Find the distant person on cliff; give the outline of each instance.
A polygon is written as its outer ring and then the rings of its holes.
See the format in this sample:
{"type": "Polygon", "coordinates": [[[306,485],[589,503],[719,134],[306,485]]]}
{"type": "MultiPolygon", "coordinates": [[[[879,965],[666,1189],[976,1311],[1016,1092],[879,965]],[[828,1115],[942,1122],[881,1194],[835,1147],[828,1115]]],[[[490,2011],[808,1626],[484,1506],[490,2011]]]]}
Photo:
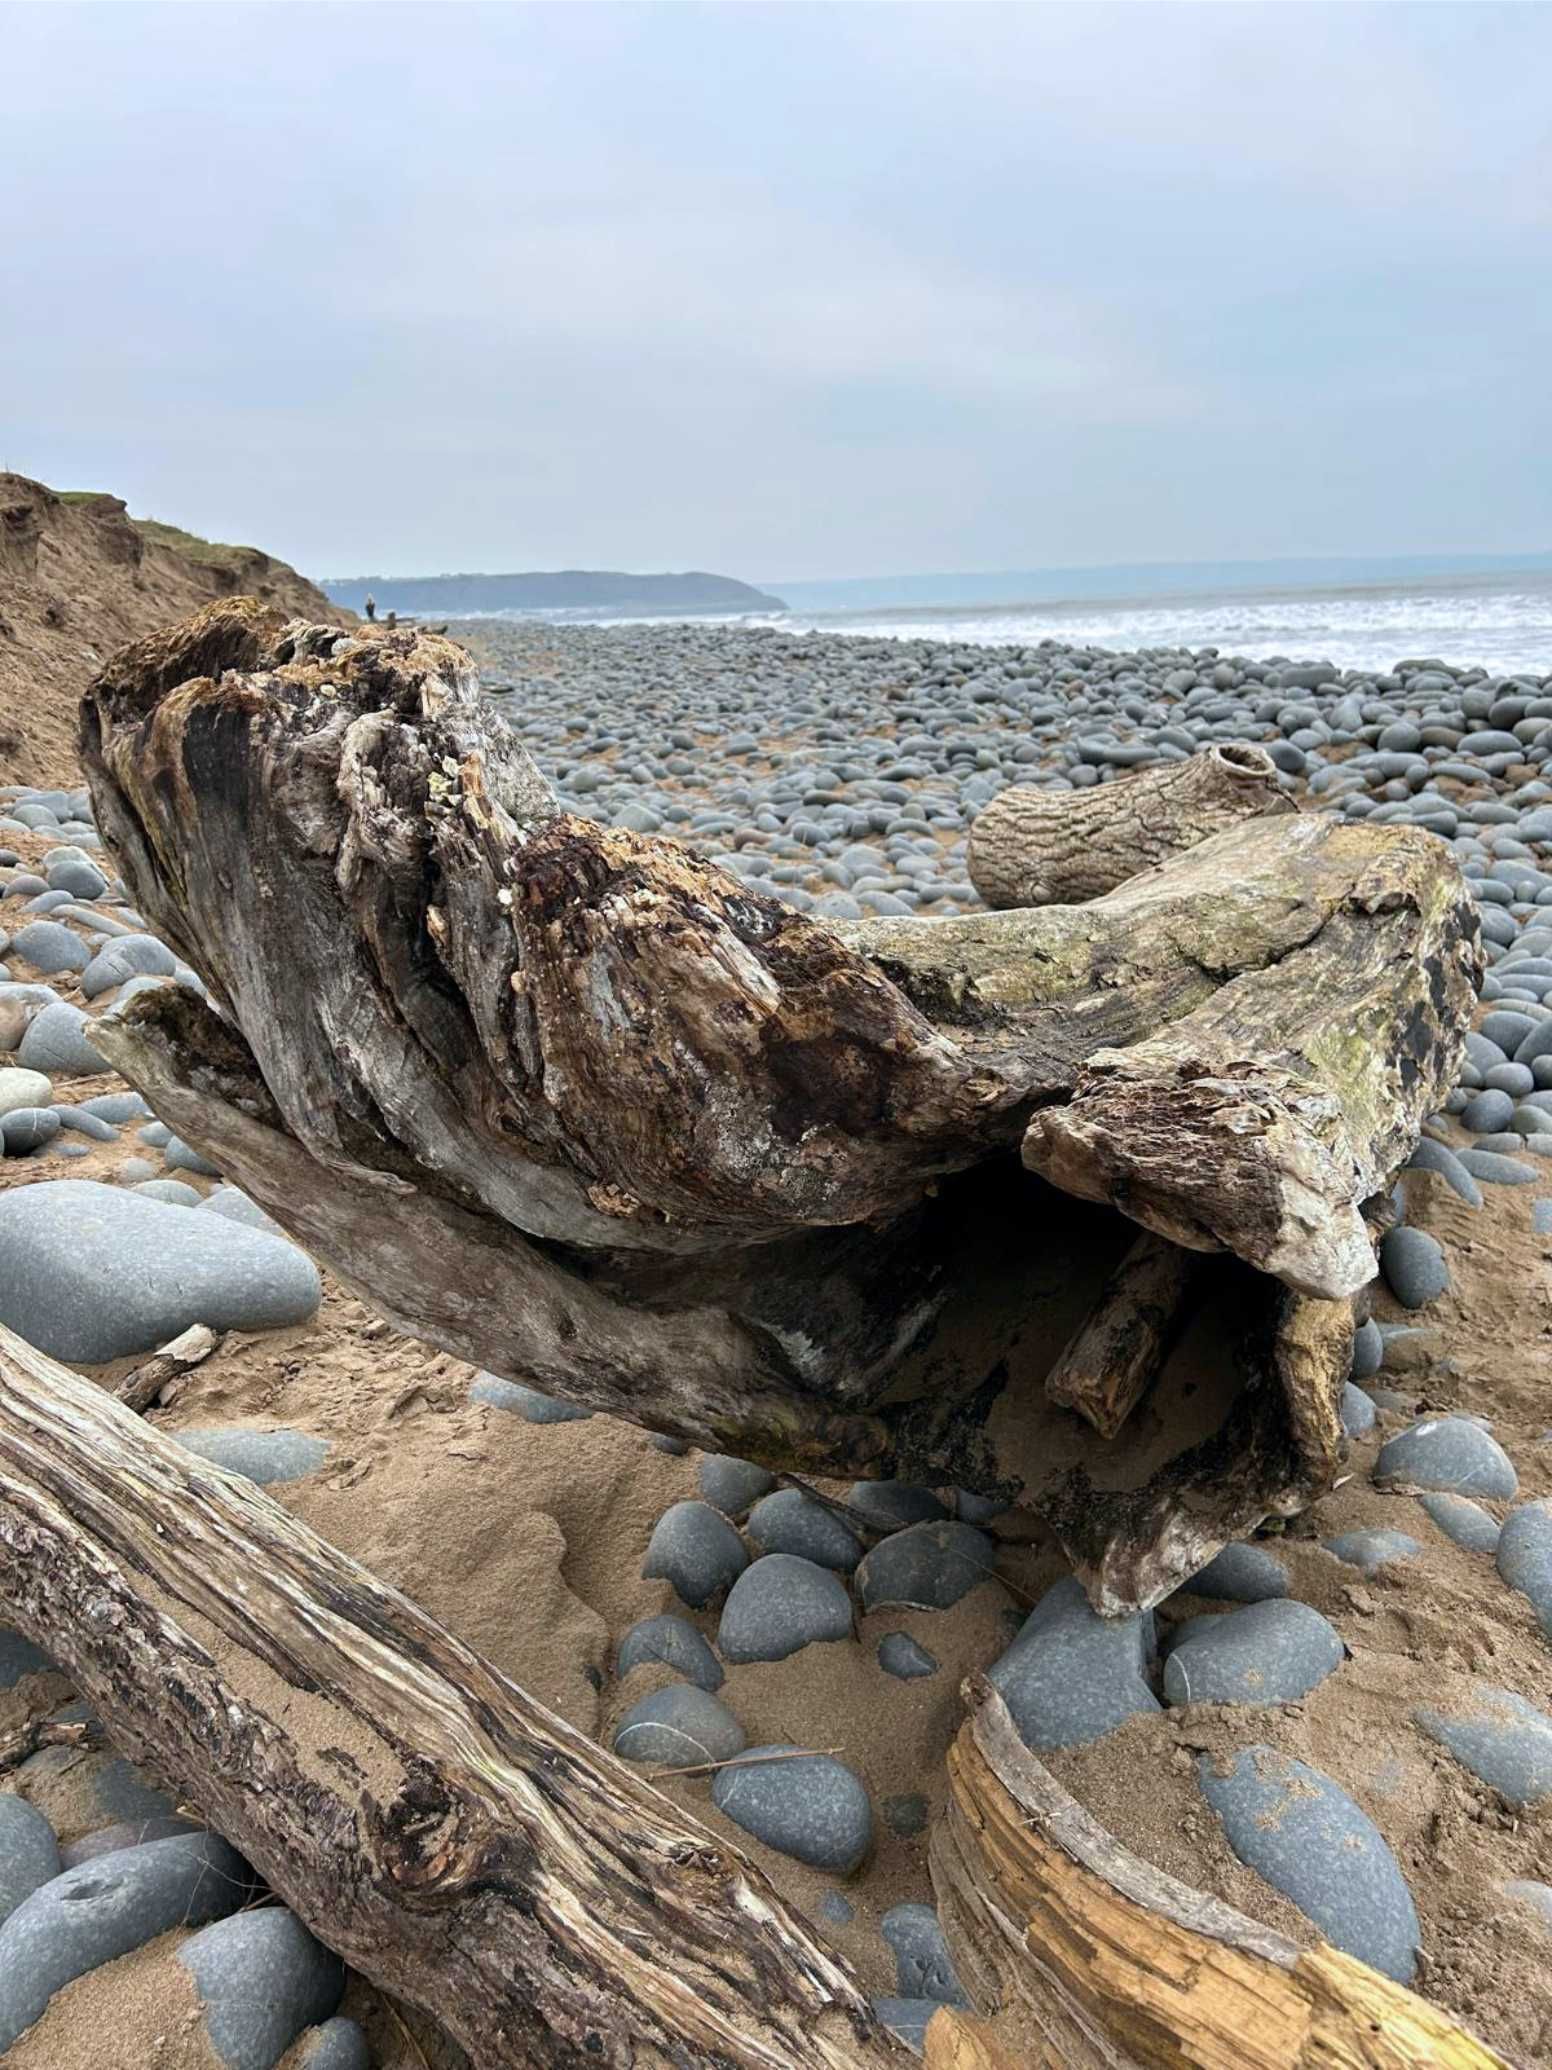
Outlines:
{"type": "Polygon", "coordinates": [[[364,608],[365,614],[369,621],[375,620],[376,614],[376,608],[375,597],[369,592],[365,599],[364,608]]]}

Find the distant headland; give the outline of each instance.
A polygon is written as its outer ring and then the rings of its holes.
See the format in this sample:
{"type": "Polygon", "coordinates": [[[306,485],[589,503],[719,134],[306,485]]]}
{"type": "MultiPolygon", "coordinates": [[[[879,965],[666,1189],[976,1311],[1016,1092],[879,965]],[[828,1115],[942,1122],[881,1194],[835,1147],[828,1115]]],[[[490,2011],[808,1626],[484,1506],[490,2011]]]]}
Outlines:
{"type": "Polygon", "coordinates": [[[653,574],[581,570],[497,574],[454,574],[401,578],[375,576],[326,580],[322,588],[335,603],[360,612],[370,594],[379,610],[444,615],[562,611],[606,612],[626,616],[705,614],[779,611],[786,608],[782,599],[734,579],[700,571],[653,574]]]}

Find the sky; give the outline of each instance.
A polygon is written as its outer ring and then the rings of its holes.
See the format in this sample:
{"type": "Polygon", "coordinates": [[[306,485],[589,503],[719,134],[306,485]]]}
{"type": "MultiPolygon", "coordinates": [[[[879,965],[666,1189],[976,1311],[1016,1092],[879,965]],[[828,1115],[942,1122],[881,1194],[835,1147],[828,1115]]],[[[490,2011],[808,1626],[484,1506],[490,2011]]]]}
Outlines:
{"type": "Polygon", "coordinates": [[[1552,8],[1537,5],[1025,4],[439,4],[0,4],[0,467],[125,497],[134,511],[281,554],[316,575],[581,567],[706,568],[755,580],[1142,561],[1548,549],[1552,529],[1552,8]]]}

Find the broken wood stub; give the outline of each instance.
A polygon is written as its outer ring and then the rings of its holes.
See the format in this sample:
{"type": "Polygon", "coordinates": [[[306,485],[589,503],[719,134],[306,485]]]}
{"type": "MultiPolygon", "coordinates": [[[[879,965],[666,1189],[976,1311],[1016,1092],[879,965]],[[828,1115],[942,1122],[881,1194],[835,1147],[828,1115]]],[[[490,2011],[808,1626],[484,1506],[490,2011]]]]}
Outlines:
{"type": "Polygon", "coordinates": [[[1054,1404],[1080,1412],[1102,1438],[1113,1439],[1159,1373],[1165,1356],[1186,1324],[1185,1305],[1198,1262],[1196,1256],[1163,1239],[1145,1234],[1131,1247],[1103,1287],[1098,1302],[1058,1356],[1045,1380],[1045,1391],[1054,1404]]]}
{"type": "Polygon", "coordinates": [[[1296,811],[1269,754],[1257,745],[1234,743],[1209,746],[1184,760],[1167,762],[1109,782],[1074,791],[1013,785],[997,794],[976,817],[968,839],[968,871],[974,888],[992,909],[1084,903],[1169,860],[1241,820],[1296,811]]]}

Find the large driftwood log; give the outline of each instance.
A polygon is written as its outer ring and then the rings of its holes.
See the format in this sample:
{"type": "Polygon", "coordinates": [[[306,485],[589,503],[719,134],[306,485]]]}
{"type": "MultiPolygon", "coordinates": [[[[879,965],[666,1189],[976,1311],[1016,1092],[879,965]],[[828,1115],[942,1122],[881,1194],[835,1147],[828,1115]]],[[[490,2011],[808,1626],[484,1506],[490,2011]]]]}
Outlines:
{"type": "Polygon", "coordinates": [[[792,1471],[888,1474],[975,1487],[1039,1509],[1107,1607],[1151,1600],[1260,1516],[1301,1506],[1335,1469],[1351,1297],[1375,1269],[1364,1217],[1453,1076],[1478,963],[1474,912],[1449,852],[1425,833],[1292,814],[1235,827],[1090,905],[827,930],[673,844],[564,813],[454,646],[425,635],[282,625],[255,606],[227,607],[116,658],[83,706],[82,746],[101,825],[141,911],[206,979],[215,1011],[184,995],[146,994],[98,1024],[100,1045],[165,1118],[403,1328],[554,1393],[792,1471]],[[1144,1406],[1112,1444],[1045,1397],[1041,1382],[1130,1240],[1113,1208],[1209,1258],[1192,1311],[1144,1406]],[[1019,1168],[1024,1163],[1102,1205],[1086,1211],[1019,1168]]]}
{"type": "Polygon", "coordinates": [[[990,908],[1000,909],[1086,902],[1167,861],[1239,821],[1296,810],[1292,799],[1280,788],[1277,769],[1264,748],[1232,742],[1086,790],[1058,791],[1015,785],[998,794],[976,817],[969,840],[968,865],[972,883],[990,908]]]}
{"type": "Polygon", "coordinates": [[[877,2030],[859,1986],[743,1857],[522,1691],[405,1598],[319,1538],[251,1483],[195,1458],[109,1396],[0,1329],[0,1617],[49,1650],[127,1754],[151,1768],[232,1842],[323,1940],[374,1982],[432,2013],[483,2070],[669,2064],[729,2070],[881,2070],[897,2053],[877,2030]]]}
{"type": "MultiPolygon", "coordinates": [[[[1071,2070],[1509,2070],[1503,2060],[1436,2007],[1329,1945],[1307,1950],[1133,1856],[1072,1798],[1020,1740],[1000,1696],[982,1683],[950,1755],[948,1803],[931,1839],[931,1863],[938,1908],[960,1975],[985,2013],[1018,2014],[1037,2031],[1036,2061],[1071,2070]]],[[[939,2062],[951,2066],[954,2034],[948,2025],[937,2039],[939,2062]]],[[[958,2059],[974,2064],[974,2023],[958,2059]]]]}

